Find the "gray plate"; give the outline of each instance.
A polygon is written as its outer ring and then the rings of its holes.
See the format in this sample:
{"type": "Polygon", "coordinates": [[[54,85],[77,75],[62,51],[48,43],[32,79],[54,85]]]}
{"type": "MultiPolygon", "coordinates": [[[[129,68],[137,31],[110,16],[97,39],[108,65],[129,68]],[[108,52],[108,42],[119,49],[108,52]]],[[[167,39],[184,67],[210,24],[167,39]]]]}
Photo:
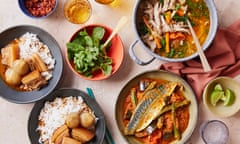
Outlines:
{"type": "Polygon", "coordinates": [[[53,71],[53,76],[51,80],[49,81],[47,86],[45,86],[38,91],[26,92],[19,91],[15,90],[10,87],[1,79],[0,80],[0,96],[6,99],[11,102],[18,103],[29,103],[37,101],[43,98],[53,91],[59,82],[61,78],[63,69],[63,62],[60,47],[55,39],[48,33],[40,28],[34,26],[26,25],[20,25],[22,26],[18,26],[12,27],[0,33],[0,38],[1,42],[0,45],[0,49],[7,45],[9,43],[16,38],[18,38],[27,32],[30,32],[36,34],[40,40],[42,42],[48,46],[50,50],[52,55],[56,61],[55,67],[53,71]]]}
{"type": "Polygon", "coordinates": [[[87,144],[100,144],[104,141],[103,140],[105,133],[105,125],[106,127],[104,115],[100,107],[95,100],[94,100],[89,96],[85,93],[77,89],[63,88],[61,89],[56,90],[43,100],[40,101],[35,104],[30,114],[28,122],[28,133],[30,140],[32,144],[39,144],[38,139],[39,139],[39,135],[36,129],[38,125],[38,117],[42,108],[43,108],[45,102],[48,101],[52,101],[57,97],[77,96],[81,96],[86,104],[94,111],[94,113],[98,119],[96,126],[96,137],[87,144]]]}
{"type": "Polygon", "coordinates": [[[124,136],[123,132],[124,130],[124,125],[122,119],[122,115],[123,111],[122,110],[122,105],[123,107],[125,96],[126,98],[129,93],[131,88],[139,83],[140,80],[144,78],[164,79],[166,79],[165,80],[177,82],[183,85],[184,87],[184,94],[188,100],[192,101],[191,102],[189,110],[190,110],[190,118],[189,123],[187,128],[182,135],[182,136],[181,140],[172,142],[175,144],[182,144],[186,142],[189,139],[193,132],[196,126],[198,117],[198,104],[194,93],[192,89],[188,83],[176,74],[167,71],[159,70],[156,70],[152,71],[148,71],[140,74],[135,77],[128,82],[126,84],[122,89],[117,99],[117,101],[115,105],[115,115],[118,127],[122,135],[129,144],[144,144],[142,143],[131,136],[124,136]]]}

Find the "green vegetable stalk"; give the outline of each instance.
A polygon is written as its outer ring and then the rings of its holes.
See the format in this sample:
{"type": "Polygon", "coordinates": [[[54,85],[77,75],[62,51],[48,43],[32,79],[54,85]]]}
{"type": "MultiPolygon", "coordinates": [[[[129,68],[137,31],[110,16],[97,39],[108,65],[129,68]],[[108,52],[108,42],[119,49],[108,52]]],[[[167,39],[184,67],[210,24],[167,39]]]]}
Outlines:
{"type": "MultiPolygon", "coordinates": [[[[174,109],[175,109],[186,106],[190,104],[190,101],[188,100],[183,100],[183,101],[175,103],[174,105],[174,109]]],[[[169,105],[165,106],[162,110],[160,114],[161,115],[167,112],[172,110],[172,105],[169,105]]]]}
{"type": "Polygon", "coordinates": [[[154,88],[155,88],[156,84],[156,81],[154,81],[150,83],[148,87],[144,90],[144,94],[142,95],[144,95],[150,90],[154,88]]]}
{"type": "Polygon", "coordinates": [[[173,121],[173,125],[174,139],[175,137],[178,141],[181,137],[181,135],[176,123],[177,120],[175,110],[175,105],[173,102],[172,107],[172,113],[173,121]]]}
{"type": "Polygon", "coordinates": [[[131,102],[135,108],[137,105],[137,99],[136,88],[132,88],[134,89],[131,89],[131,102]]]}

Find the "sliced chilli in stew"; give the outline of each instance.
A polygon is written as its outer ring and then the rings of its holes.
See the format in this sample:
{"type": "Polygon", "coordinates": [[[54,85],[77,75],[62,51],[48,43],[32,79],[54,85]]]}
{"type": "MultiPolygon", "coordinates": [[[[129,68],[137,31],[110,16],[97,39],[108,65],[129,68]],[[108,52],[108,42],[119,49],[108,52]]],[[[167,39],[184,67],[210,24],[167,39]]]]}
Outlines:
{"type": "Polygon", "coordinates": [[[183,58],[194,54],[197,50],[192,37],[188,26],[185,20],[189,19],[192,25],[201,44],[203,44],[207,37],[209,31],[210,23],[209,11],[207,6],[204,0],[142,0],[138,6],[137,15],[137,29],[140,36],[143,42],[155,53],[161,56],[169,58],[183,58]]]}
{"type": "Polygon", "coordinates": [[[139,141],[143,143],[150,144],[167,144],[181,139],[184,132],[188,126],[190,116],[189,107],[191,102],[185,97],[183,92],[184,88],[180,83],[176,82],[169,81],[161,79],[142,78],[137,85],[131,87],[128,94],[124,100],[122,118],[124,126],[124,135],[133,137],[139,141]]]}

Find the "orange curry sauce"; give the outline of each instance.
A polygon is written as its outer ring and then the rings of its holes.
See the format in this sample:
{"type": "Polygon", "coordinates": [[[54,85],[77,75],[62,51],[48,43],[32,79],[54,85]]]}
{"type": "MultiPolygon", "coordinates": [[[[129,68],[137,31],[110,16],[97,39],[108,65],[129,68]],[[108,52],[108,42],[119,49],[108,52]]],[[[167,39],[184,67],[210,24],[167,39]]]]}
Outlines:
{"type": "MultiPolygon", "coordinates": [[[[173,119],[172,115],[171,110],[161,115],[162,119],[162,129],[156,128],[154,131],[151,135],[147,135],[139,137],[135,135],[137,135],[138,134],[133,135],[134,138],[141,142],[145,144],[160,144],[158,143],[164,144],[168,144],[177,139],[174,138],[173,131],[173,119]]],[[[179,130],[181,135],[186,129],[188,125],[190,116],[189,109],[189,105],[181,107],[175,109],[175,118],[176,124],[179,130]]],[[[132,89],[136,89],[137,102],[141,101],[144,93],[139,91],[139,86],[137,85],[133,87],[132,87],[127,97],[125,98],[123,106],[123,114],[122,114],[124,126],[126,127],[130,120],[129,119],[125,119],[125,116],[128,110],[134,111],[134,107],[131,101],[131,91],[132,89]]],[[[181,89],[182,88],[177,88],[172,94],[170,98],[170,103],[180,102],[186,99],[181,89]]],[[[157,87],[167,82],[169,82],[168,81],[160,79],[143,79],[150,82],[157,81],[157,83],[156,87],[157,87]]]]}

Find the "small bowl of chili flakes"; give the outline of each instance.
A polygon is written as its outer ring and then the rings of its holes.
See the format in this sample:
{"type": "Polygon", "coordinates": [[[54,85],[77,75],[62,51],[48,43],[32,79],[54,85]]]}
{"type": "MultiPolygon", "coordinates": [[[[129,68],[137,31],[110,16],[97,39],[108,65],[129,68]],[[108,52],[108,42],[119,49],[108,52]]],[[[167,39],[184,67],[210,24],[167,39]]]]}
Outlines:
{"type": "Polygon", "coordinates": [[[24,14],[32,18],[45,18],[52,14],[55,10],[57,6],[58,0],[18,0],[18,1],[20,8],[24,14]]]}

